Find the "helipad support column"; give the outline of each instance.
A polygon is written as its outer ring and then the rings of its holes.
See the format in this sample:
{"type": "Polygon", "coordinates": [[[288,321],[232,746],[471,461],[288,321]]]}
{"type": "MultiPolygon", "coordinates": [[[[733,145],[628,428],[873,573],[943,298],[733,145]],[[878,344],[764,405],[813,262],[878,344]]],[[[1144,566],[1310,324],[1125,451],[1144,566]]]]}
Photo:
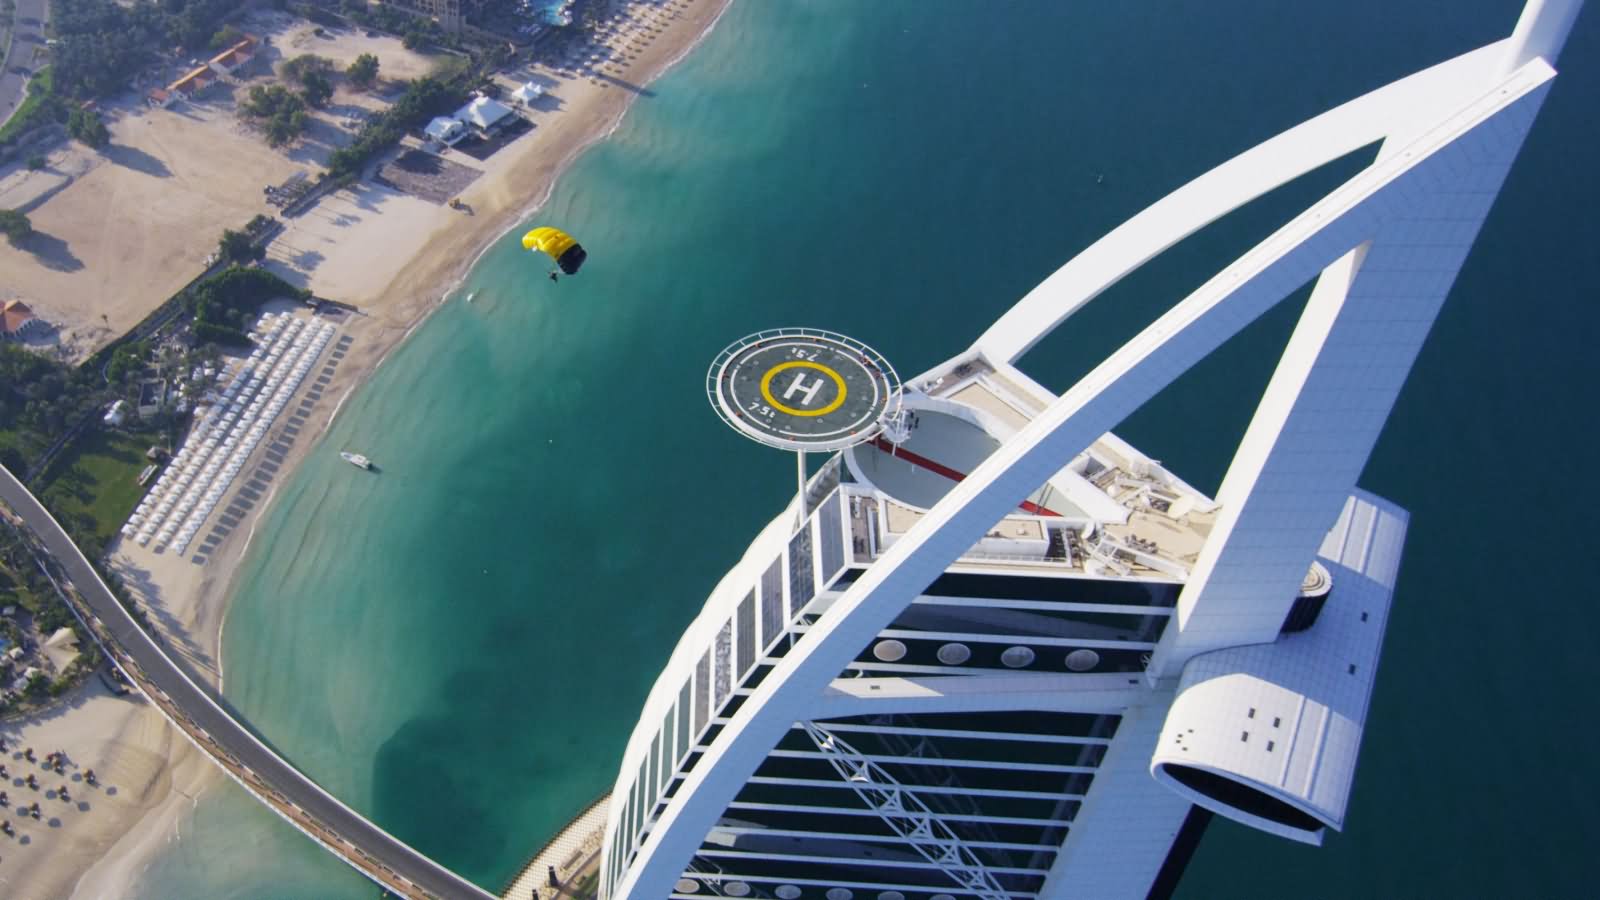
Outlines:
{"type": "Polygon", "coordinates": [[[835,451],[873,439],[882,431],[884,419],[899,409],[901,398],[899,378],[884,357],[865,344],[842,335],[817,329],[790,328],[754,333],[733,343],[716,357],[707,374],[707,395],[721,418],[737,432],[762,444],[796,452],[800,518],[807,516],[805,453],[809,451],[835,451]]]}

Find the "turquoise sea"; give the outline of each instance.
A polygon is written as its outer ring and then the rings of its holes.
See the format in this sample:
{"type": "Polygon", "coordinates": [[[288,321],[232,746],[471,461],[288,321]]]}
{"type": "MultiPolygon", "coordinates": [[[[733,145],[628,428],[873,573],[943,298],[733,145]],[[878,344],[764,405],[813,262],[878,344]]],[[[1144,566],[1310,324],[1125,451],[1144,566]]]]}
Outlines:
{"type": "MultiPolygon", "coordinates": [[[[449,302],[352,398],[312,459],[280,489],[253,542],[225,628],[226,697],[287,757],[391,832],[494,891],[568,818],[608,786],[652,677],[712,586],[792,489],[792,462],[729,433],[704,402],[703,368],[726,342],[763,326],[806,325],[842,330],[875,344],[908,376],[960,350],[1015,299],[1099,235],[1206,168],[1321,109],[1511,31],[1516,0],[1094,3],[925,0],[737,0],[712,36],[641,98],[617,132],[577,160],[537,218],[577,233],[592,255],[581,276],[553,285],[508,235],[468,276],[477,303],[449,302]],[[384,471],[365,477],[337,459],[345,446],[365,451],[384,471]]],[[[1600,835],[1600,792],[1593,789],[1591,659],[1600,631],[1591,612],[1593,404],[1600,193],[1594,166],[1600,13],[1581,19],[1552,96],[1403,395],[1363,483],[1413,510],[1412,529],[1347,832],[1312,850],[1219,821],[1205,838],[1182,887],[1183,897],[1592,896],[1590,857],[1600,835]]],[[[377,891],[228,784],[203,795],[175,841],[129,891],[144,898],[372,898],[377,891]]],[[[1307,179],[1203,232],[1072,320],[1023,363],[1057,390],[1360,160],[1307,179]]],[[[1293,319],[1293,304],[1249,330],[1118,430],[1196,484],[1212,490],[1293,319]]]]}

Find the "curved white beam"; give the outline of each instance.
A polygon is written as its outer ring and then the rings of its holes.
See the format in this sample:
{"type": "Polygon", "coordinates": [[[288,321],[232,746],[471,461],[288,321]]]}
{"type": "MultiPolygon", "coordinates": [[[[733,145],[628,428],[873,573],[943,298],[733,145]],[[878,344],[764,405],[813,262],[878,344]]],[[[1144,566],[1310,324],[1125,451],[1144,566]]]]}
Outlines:
{"type": "Polygon", "coordinates": [[[1488,133],[1507,124],[1498,117],[1528,112],[1523,104],[1537,105],[1554,70],[1536,60],[1463,106],[1434,109],[1437,124],[1414,142],[1368,168],[1296,218],[1210,280],[1088,374],[977,467],[867,569],[743,703],[685,781],[650,832],[612,897],[665,897],[714,824],[767,755],[808,706],[919,593],[1030,492],[1091,443],[1272,306],[1356,246],[1417,199],[1459,179],[1475,179],[1482,170],[1510,164],[1485,148],[1498,145],[1488,133]]]}
{"type": "Polygon", "coordinates": [[[1284,132],[1219,165],[1143,210],[1091,245],[1030,291],[978,338],[974,346],[992,361],[1014,362],[1089,301],[1174,244],[1239,207],[1300,176],[1360,148],[1436,120],[1439,109],[1457,109],[1490,88],[1506,54],[1509,39],[1475,50],[1363,95],[1284,132]]]}
{"type": "Polygon", "coordinates": [[[1553,65],[1564,45],[1584,0],[1528,0],[1511,37],[1504,59],[1504,72],[1511,72],[1535,58],[1541,58],[1553,65]]]}

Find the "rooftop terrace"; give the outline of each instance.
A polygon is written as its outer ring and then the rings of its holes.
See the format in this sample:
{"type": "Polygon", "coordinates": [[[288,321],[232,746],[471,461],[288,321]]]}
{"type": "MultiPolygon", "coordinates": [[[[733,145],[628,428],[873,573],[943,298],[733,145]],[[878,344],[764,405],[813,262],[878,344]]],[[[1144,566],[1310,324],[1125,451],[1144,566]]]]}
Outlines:
{"type": "MultiPolygon", "coordinates": [[[[963,566],[1020,567],[1116,577],[1186,578],[1215,522],[1216,503],[1109,433],[1040,486],[960,559],[963,566]]],[[[908,386],[904,402],[914,424],[909,437],[896,446],[881,438],[843,453],[854,484],[847,484],[851,552],[856,563],[868,563],[912,527],[923,514],[1054,399],[1017,373],[997,370],[979,357],[952,362],[908,386]]]]}

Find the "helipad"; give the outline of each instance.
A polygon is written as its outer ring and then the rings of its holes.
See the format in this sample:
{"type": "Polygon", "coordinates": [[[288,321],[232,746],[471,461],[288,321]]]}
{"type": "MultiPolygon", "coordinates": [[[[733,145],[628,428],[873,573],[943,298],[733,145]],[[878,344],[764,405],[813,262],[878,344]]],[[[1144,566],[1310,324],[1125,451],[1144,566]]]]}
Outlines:
{"type": "Polygon", "coordinates": [[[883,357],[866,345],[842,335],[818,330],[793,328],[756,333],[735,342],[718,355],[707,375],[707,390],[714,407],[725,421],[745,436],[769,445],[792,450],[834,450],[869,440],[879,432],[883,416],[898,407],[900,385],[896,374],[883,357]]]}

